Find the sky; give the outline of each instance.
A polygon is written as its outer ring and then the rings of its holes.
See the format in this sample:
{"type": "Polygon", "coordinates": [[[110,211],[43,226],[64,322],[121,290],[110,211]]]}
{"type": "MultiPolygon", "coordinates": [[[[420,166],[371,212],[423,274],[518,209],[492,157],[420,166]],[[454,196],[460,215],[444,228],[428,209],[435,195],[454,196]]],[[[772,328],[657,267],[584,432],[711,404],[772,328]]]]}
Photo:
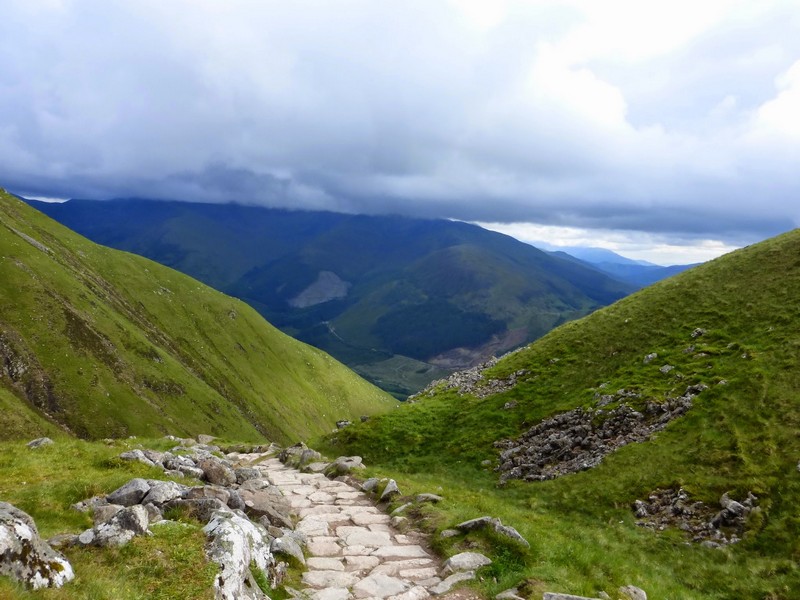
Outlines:
{"type": "Polygon", "coordinates": [[[698,262],[800,225],[800,1],[796,0],[560,0],[225,0],[7,0],[0,3],[0,186],[22,195],[55,198],[143,197],[444,218],[472,221],[527,241],[603,247],[660,264],[698,262]]]}

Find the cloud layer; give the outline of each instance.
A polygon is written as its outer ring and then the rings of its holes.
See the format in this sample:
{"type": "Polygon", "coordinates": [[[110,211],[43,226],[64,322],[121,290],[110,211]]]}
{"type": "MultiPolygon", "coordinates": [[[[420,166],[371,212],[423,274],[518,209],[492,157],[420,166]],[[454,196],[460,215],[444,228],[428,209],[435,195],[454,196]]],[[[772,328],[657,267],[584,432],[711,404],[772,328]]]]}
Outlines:
{"type": "Polygon", "coordinates": [[[28,0],[3,7],[0,22],[0,185],[24,194],[69,197],[143,196],[216,202],[233,200],[267,205],[377,213],[390,212],[499,223],[527,223],[592,230],[623,230],[744,244],[800,224],[800,14],[795,1],[674,0],[668,3],[622,1],[409,0],[395,3],[360,0],[313,1],[197,0],[107,2],[103,0],[28,0]]]}

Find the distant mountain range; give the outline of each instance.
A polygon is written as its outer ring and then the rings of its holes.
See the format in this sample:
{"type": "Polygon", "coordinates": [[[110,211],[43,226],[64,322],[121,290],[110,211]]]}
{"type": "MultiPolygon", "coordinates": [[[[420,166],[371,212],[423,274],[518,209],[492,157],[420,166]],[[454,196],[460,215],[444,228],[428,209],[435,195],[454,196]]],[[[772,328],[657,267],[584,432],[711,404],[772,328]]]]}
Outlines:
{"type": "Polygon", "coordinates": [[[223,205],[136,200],[104,201],[73,200],[60,204],[31,202],[36,208],[98,243],[139,254],[186,273],[218,289],[245,300],[283,331],[325,350],[400,398],[457,368],[463,368],[533,340],[562,322],[583,316],[632,292],[636,286],[616,279],[587,264],[544,252],[510,237],[461,222],[386,216],[370,216],[281,210],[230,204],[223,205]]]}
{"type": "Polygon", "coordinates": [[[663,279],[670,277],[695,266],[700,263],[683,265],[660,266],[646,261],[629,259],[608,249],[592,247],[557,247],[542,243],[534,242],[535,246],[540,247],[562,258],[575,258],[603,272],[620,281],[628,283],[638,288],[645,287],[663,279]]]}

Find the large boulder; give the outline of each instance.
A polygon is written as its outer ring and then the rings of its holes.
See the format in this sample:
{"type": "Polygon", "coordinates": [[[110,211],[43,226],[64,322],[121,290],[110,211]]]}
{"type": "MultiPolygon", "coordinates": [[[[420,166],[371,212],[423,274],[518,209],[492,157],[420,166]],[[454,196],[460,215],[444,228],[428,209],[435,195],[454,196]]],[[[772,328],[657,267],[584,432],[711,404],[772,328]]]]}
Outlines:
{"type": "Polygon", "coordinates": [[[115,514],[110,520],[84,532],[78,538],[78,543],[85,546],[91,545],[104,547],[113,546],[123,546],[136,536],[148,534],[149,517],[144,505],[135,505],[124,508],[115,514]]]}
{"type": "Polygon", "coordinates": [[[142,500],[150,490],[151,486],[146,480],[140,478],[136,478],[131,480],[116,490],[106,496],[106,500],[111,504],[116,504],[124,506],[130,506],[140,504],[142,500]]]}
{"type": "Polygon", "coordinates": [[[171,500],[181,497],[185,493],[188,487],[171,481],[154,481],[149,482],[151,486],[148,492],[141,500],[141,504],[153,504],[160,507],[171,500]]]}
{"type": "Polygon", "coordinates": [[[253,523],[240,511],[218,510],[212,516],[210,521],[203,530],[210,538],[209,557],[221,567],[214,583],[216,600],[266,600],[267,596],[260,590],[251,572],[251,565],[267,576],[269,568],[274,561],[270,549],[270,538],[263,526],[253,523]]]}
{"type": "Polygon", "coordinates": [[[73,569],[65,557],[51,548],[40,536],[33,520],[28,514],[5,502],[0,502],[0,575],[9,576],[34,589],[49,587],[60,587],[74,578],[73,569]]]}
{"type": "Polygon", "coordinates": [[[228,486],[236,484],[236,475],[232,468],[224,464],[218,459],[209,457],[200,461],[197,466],[203,471],[204,478],[213,485],[228,486]]]}

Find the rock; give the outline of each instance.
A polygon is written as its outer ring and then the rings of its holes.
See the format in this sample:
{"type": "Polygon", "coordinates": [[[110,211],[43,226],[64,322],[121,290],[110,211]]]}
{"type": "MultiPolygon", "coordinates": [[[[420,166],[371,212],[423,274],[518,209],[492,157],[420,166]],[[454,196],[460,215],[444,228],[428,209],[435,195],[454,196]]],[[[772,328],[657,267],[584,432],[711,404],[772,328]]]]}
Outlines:
{"type": "Polygon", "coordinates": [[[293,558],[301,564],[304,565],[306,564],[305,558],[301,547],[296,538],[289,536],[284,536],[273,539],[270,546],[270,549],[273,554],[282,554],[293,558]]]}
{"type": "Polygon", "coordinates": [[[70,506],[70,508],[79,512],[85,512],[94,511],[97,506],[109,504],[105,497],[101,496],[94,496],[94,497],[81,501],[70,506]]]}
{"type": "Polygon", "coordinates": [[[42,437],[33,440],[27,443],[26,446],[31,449],[36,449],[45,446],[54,444],[54,441],[48,437],[42,437]]]}
{"type": "Polygon", "coordinates": [[[362,462],[362,458],[359,456],[339,456],[325,468],[324,473],[327,477],[332,478],[339,476],[348,474],[355,470],[360,470],[365,468],[362,462]]]}
{"type": "Polygon", "coordinates": [[[124,506],[116,504],[108,504],[104,505],[99,505],[94,509],[93,518],[93,524],[97,526],[108,521],[124,508],[124,506]]]}
{"type": "Polygon", "coordinates": [[[290,509],[286,499],[277,492],[269,488],[254,491],[248,490],[239,490],[245,505],[245,512],[252,518],[258,519],[262,517],[266,517],[271,525],[289,529],[294,529],[294,524],[291,519],[290,514],[290,509]]]}
{"type": "Polygon", "coordinates": [[[245,511],[246,505],[241,495],[238,490],[234,489],[229,490],[230,497],[227,503],[228,507],[235,510],[240,510],[245,511]]]}
{"type": "Polygon", "coordinates": [[[509,401],[509,402],[504,403],[503,410],[511,410],[517,407],[519,402],[515,401],[509,401]]]}
{"type": "Polygon", "coordinates": [[[197,442],[202,445],[210,445],[216,438],[213,436],[204,434],[200,434],[196,436],[197,442]]]}
{"type": "MultiPolygon", "coordinates": [[[[361,490],[365,492],[370,493],[376,490],[379,484],[379,478],[369,478],[363,482],[361,486],[361,490]]],[[[798,470],[800,470],[800,461],[798,464],[798,470]]]]}
{"type": "Polygon", "coordinates": [[[659,371],[663,374],[667,374],[675,368],[674,366],[667,364],[666,364],[659,368],[659,371]]]}
{"type": "Polygon", "coordinates": [[[530,548],[530,543],[514,528],[510,526],[500,524],[495,527],[495,532],[500,535],[507,538],[519,543],[527,548],[530,548]]]}
{"type": "Polygon", "coordinates": [[[107,503],[121,505],[127,507],[141,503],[142,500],[150,490],[150,486],[145,479],[136,478],[131,480],[116,490],[106,496],[107,503]]]}
{"type": "Polygon", "coordinates": [[[319,453],[308,448],[304,443],[300,442],[283,450],[278,456],[279,460],[287,465],[298,469],[312,462],[316,462],[321,461],[322,457],[319,453]]]}
{"type": "Polygon", "coordinates": [[[236,483],[236,476],[233,470],[215,458],[207,458],[202,460],[198,463],[198,467],[202,470],[205,479],[214,485],[229,486],[236,483]]]}
{"type": "Polygon", "coordinates": [[[447,593],[455,585],[462,582],[471,580],[475,578],[474,572],[459,572],[451,575],[439,583],[430,588],[430,593],[434,595],[439,595],[447,593]]]}
{"type": "Polygon", "coordinates": [[[393,510],[390,514],[392,516],[398,516],[405,512],[408,508],[412,507],[414,505],[411,503],[404,503],[393,510]]]}
{"type": "Polygon", "coordinates": [[[455,526],[455,528],[461,531],[466,532],[488,528],[492,528],[501,523],[499,519],[488,516],[484,516],[463,522],[455,526]]]}
{"type": "Polygon", "coordinates": [[[325,462],[312,462],[302,468],[302,472],[315,473],[324,473],[329,464],[325,462]]]}
{"type": "Polygon", "coordinates": [[[395,480],[389,479],[381,494],[380,499],[381,503],[382,502],[388,501],[395,496],[399,496],[401,492],[400,491],[395,480]]]}
{"type": "Polygon", "coordinates": [[[495,596],[495,600],[525,600],[518,595],[518,588],[511,588],[499,593],[495,596]]]}
{"type": "Polygon", "coordinates": [[[110,546],[122,546],[128,543],[134,536],[147,534],[149,522],[147,510],[142,505],[135,505],[124,508],[115,514],[110,520],[84,532],[78,539],[80,544],[105,547],[110,546]]]}
{"type": "Polygon", "coordinates": [[[398,516],[393,516],[390,521],[390,525],[396,529],[402,530],[406,525],[408,523],[408,519],[406,517],[398,516]]]}
{"type": "Polygon", "coordinates": [[[360,421],[363,423],[368,422],[370,419],[371,418],[367,415],[361,415],[360,417],[360,421]]]}
{"type": "Polygon", "coordinates": [[[377,573],[368,576],[356,583],[353,587],[353,592],[356,598],[384,598],[402,593],[406,591],[411,587],[409,583],[400,579],[383,574],[377,573]]]}
{"type": "Polygon", "coordinates": [[[197,467],[191,466],[182,466],[178,468],[178,471],[184,474],[185,476],[194,478],[199,480],[203,479],[204,474],[203,470],[197,467]]]}
{"type": "Polygon", "coordinates": [[[263,600],[267,598],[260,589],[251,572],[251,567],[260,571],[266,576],[269,568],[274,562],[271,552],[267,533],[262,526],[253,523],[240,511],[218,510],[212,516],[211,520],[203,529],[210,539],[208,554],[210,559],[220,565],[220,571],[214,582],[216,600],[263,600]]]}
{"type": "Polygon", "coordinates": [[[74,578],[74,573],[71,565],[63,555],[52,549],[48,543],[41,539],[33,519],[28,514],[5,502],[0,502],[0,575],[8,576],[34,589],[50,587],[59,588],[74,578]]]}
{"type": "Polygon", "coordinates": [[[336,422],[336,425],[337,429],[343,429],[353,424],[352,423],[352,422],[348,420],[340,420],[336,422]]]}
{"type": "Polygon", "coordinates": [[[703,335],[706,333],[706,330],[702,328],[695,328],[690,334],[692,339],[694,339],[703,335]]]}
{"type": "Polygon", "coordinates": [[[204,486],[198,486],[185,489],[181,497],[185,499],[214,498],[220,500],[225,506],[229,502],[231,493],[228,489],[221,486],[211,485],[204,486]]]}
{"type": "Polygon", "coordinates": [[[593,598],[560,593],[544,592],[542,600],[601,600],[599,599],[593,598]]]}
{"type": "Polygon", "coordinates": [[[619,593],[625,598],[631,600],[647,600],[647,594],[641,589],[637,587],[631,585],[627,585],[619,588],[619,593]]]}
{"type": "Polygon", "coordinates": [[[482,554],[475,552],[463,552],[447,559],[442,568],[442,575],[448,575],[457,572],[473,571],[481,567],[488,565],[492,563],[491,559],[482,554]]]}
{"type": "Polygon", "coordinates": [[[58,534],[48,539],[47,542],[51,547],[55,549],[71,547],[77,543],[78,537],[77,535],[64,533],[62,534],[58,534]]]}
{"type": "Polygon", "coordinates": [[[128,461],[140,462],[148,466],[156,466],[154,462],[147,457],[142,450],[138,449],[128,451],[124,452],[119,455],[120,459],[128,461]]]}
{"type": "Polygon", "coordinates": [[[163,520],[163,515],[159,507],[151,503],[149,503],[144,505],[146,512],[147,510],[148,520],[150,524],[156,523],[163,520]]]}
{"type": "Polygon", "coordinates": [[[736,516],[741,516],[745,514],[746,510],[745,506],[729,497],[729,493],[725,492],[720,500],[720,505],[725,509],[731,512],[736,516]]]}
{"type": "Polygon", "coordinates": [[[152,481],[150,489],[141,501],[141,504],[153,504],[160,507],[171,500],[182,497],[188,488],[180,484],[170,481],[152,481]]]}
{"type": "Polygon", "coordinates": [[[432,503],[438,503],[444,499],[440,496],[435,494],[429,493],[425,493],[417,495],[416,500],[417,503],[423,503],[427,502],[432,503]]]}
{"type": "Polygon", "coordinates": [[[644,364],[648,364],[658,357],[658,353],[651,353],[646,355],[643,361],[644,364]]]}
{"type": "Polygon", "coordinates": [[[246,481],[252,479],[256,479],[262,477],[261,473],[258,469],[250,467],[242,467],[234,469],[236,481],[240,485],[246,481]]]}
{"type": "Polygon", "coordinates": [[[457,530],[453,529],[446,529],[440,532],[440,537],[445,538],[455,537],[461,533],[457,530]]]}

